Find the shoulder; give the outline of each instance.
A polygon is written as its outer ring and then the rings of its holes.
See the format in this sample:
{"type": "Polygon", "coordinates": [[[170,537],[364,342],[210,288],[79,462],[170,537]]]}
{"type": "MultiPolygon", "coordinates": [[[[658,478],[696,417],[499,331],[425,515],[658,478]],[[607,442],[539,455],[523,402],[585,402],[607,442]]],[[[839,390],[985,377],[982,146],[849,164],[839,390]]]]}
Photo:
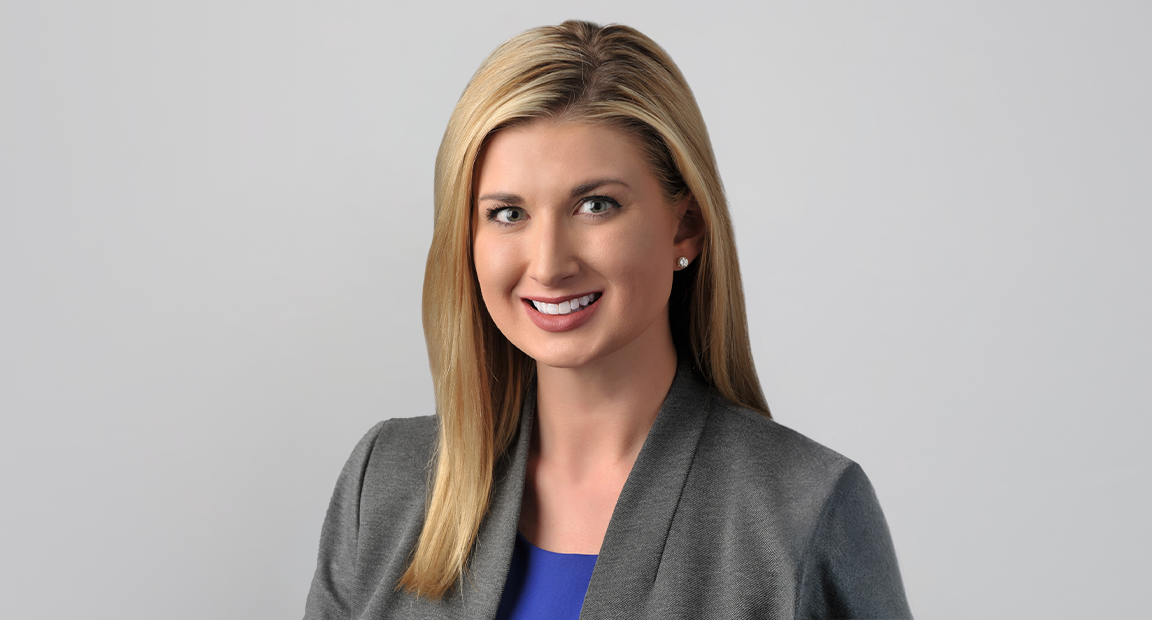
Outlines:
{"type": "Polygon", "coordinates": [[[910,617],[889,531],[870,481],[857,463],[809,438],[755,412],[732,403],[711,392],[705,426],[693,462],[693,484],[688,499],[696,519],[723,523],[730,533],[723,552],[727,559],[753,564],[767,557],[792,567],[798,580],[797,617],[910,617]]]}
{"type": "Polygon", "coordinates": [[[396,493],[416,493],[422,498],[428,475],[430,464],[435,453],[438,431],[438,422],[435,415],[409,418],[393,418],[377,423],[363,438],[354,453],[360,456],[362,491],[363,496],[386,494],[394,497],[396,493]]]}
{"type": "Polygon", "coordinates": [[[738,514],[748,521],[740,529],[753,537],[773,541],[789,550],[784,554],[798,561],[804,555],[827,512],[845,499],[871,494],[871,487],[861,468],[850,459],[827,447],[754,411],[738,406],[712,392],[705,424],[692,465],[691,488],[684,499],[690,503],[703,503],[707,512],[720,511],[727,520],[738,514]]]}
{"type": "Polygon", "coordinates": [[[436,447],[439,421],[433,416],[412,418],[394,418],[375,424],[357,445],[347,463],[332,504],[339,504],[339,511],[348,515],[346,529],[356,532],[358,545],[372,547],[377,552],[396,546],[410,548],[420,530],[436,447]]]}
{"type": "Polygon", "coordinates": [[[713,392],[710,396],[710,409],[697,458],[716,465],[722,464],[725,470],[757,480],[768,478],[799,484],[811,490],[820,489],[830,493],[837,481],[850,471],[859,468],[853,461],[833,450],[761,414],[733,403],[713,392]]]}
{"type": "Polygon", "coordinates": [[[410,458],[429,454],[434,450],[438,429],[438,422],[436,416],[421,416],[406,418],[393,418],[379,422],[371,428],[361,441],[361,445],[366,449],[372,459],[381,459],[396,462],[403,462],[410,458]]]}
{"type": "Polygon", "coordinates": [[[421,526],[429,467],[435,451],[438,424],[434,417],[389,419],[375,424],[357,444],[345,464],[333,493],[322,531],[316,571],[307,604],[306,617],[347,617],[351,608],[360,604],[382,583],[393,584],[404,568],[408,552],[414,544],[421,526]]]}
{"type": "Polygon", "coordinates": [[[432,460],[434,456],[438,429],[435,415],[413,418],[395,418],[382,421],[374,425],[355,446],[342,471],[333,498],[333,506],[361,516],[356,520],[361,523],[366,513],[399,512],[407,515],[418,508],[422,510],[432,460]]]}

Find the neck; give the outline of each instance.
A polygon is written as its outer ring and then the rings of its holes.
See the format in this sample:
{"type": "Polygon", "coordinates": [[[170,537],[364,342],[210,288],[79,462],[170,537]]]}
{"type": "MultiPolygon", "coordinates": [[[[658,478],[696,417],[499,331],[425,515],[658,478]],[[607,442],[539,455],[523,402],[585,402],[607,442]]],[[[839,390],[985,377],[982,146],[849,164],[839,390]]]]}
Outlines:
{"type": "Polygon", "coordinates": [[[579,479],[607,468],[631,468],[669,390],[677,370],[677,358],[670,331],[654,329],[655,337],[638,339],[624,348],[593,363],[574,368],[558,368],[537,364],[537,416],[534,428],[533,457],[539,462],[548,461],[579,479]]]}

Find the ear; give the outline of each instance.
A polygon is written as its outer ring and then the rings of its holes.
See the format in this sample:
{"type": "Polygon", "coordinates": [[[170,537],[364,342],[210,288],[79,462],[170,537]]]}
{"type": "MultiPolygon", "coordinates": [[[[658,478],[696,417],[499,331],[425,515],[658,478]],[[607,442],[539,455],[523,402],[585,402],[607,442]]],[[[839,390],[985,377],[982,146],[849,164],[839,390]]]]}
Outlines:
{"type": "Polygon", "coordinates": [[[693,195],[689,194],[680,204],[677,208],[679,219],[679,224],[674,243],[677,257],[686,257],[690,261],[694,262],[701,252],[706,229],[705,223],[699,206],[693,195]]]}

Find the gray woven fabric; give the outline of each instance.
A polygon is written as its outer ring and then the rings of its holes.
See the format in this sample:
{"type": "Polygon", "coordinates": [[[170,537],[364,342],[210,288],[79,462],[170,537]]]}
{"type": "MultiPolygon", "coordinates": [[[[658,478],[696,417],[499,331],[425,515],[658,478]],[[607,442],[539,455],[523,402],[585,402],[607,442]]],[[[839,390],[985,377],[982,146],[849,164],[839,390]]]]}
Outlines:
{"type": "MultiPolygon", "coordinates": [[[[871,484],[857,464],[772,421],[720,398],[686,367],[681,368],[618,499],[584,602],[581,619],[688,618],[911,618],[889,533],[871,484]]],[[[480,530],[467,578],[453,594],[439,601],[421,600],[395,588],[419,533],[436,437],[435,417],[394,419],[378,424],[360,441],[340,475],[321,535],[318,565],[306,605],[305,620],[411,618],[494,618],[514,545],[534,410],[534,394],[526,401],[517,442],[498,470],[492,506],[480,530]]]]}

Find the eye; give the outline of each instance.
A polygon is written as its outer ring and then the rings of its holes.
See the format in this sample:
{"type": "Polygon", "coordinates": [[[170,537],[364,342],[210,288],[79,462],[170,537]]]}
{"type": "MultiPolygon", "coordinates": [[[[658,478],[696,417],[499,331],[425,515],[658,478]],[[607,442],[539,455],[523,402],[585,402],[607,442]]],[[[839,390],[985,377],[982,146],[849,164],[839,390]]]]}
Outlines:
{"type": "Polygon", "coordinates": [[[578,212],[582,214],[595,215],[603,215],[615,208],[619,208],[619,204],[612,198],[601,196],[596,196],[585,198],[580,204],[578,212]]]}
{"type": "Polygon", "coordinates": [[[517,223],[526,219],[526,214],[523,208],[508,206],[498,207],[493,208],[488,211],[488,219],[502,224],[512,224],[517,223]]]}

